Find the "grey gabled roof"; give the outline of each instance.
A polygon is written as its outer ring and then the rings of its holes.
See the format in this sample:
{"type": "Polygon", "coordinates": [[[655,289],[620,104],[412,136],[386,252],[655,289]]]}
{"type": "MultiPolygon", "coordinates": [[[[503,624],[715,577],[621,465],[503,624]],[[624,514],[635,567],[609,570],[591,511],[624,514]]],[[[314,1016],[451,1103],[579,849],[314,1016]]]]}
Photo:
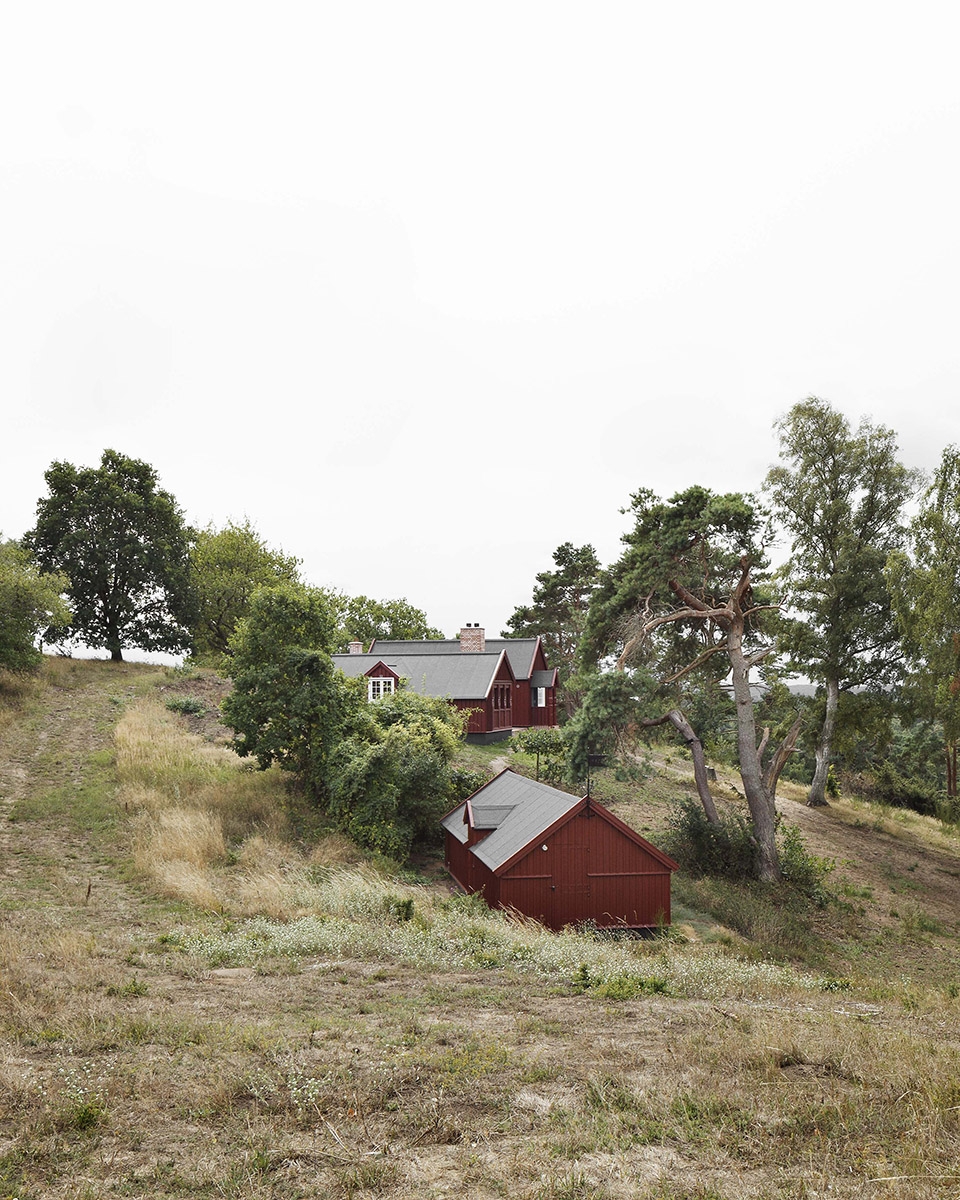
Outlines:
{"type": "Polygon", "coordinates": [[[526,679],[530,677],[539,638],[530,638],[500,639],[486,639],[486,650],[497,649],[506,650],[513,670],[517,679],[526,679]]]}
{"type": "MultiPolygon", "coordinates": [[[[335,666],[351,677],[363,675],[381,661],[399,676],[406,679],[408,689],[424,695],[452,699],[483,700],[488,694],[499,668],[502,652],[462,653],[439,655],[428,653],[391,653],[383,648],[387,643],[377,643],[373,654],[334,654],[332,658],[335,666]]],[[[419,646],[427,643],[393,643],[419,646]]]]}
{"type": "MultiPolygon", "coordinates": [[[[371,645],[371,653],[380,657],[389,654],[405,656],[415,654],[471,657],[478,652],[461,650],[459,638],[427,641],[391,641],[376,639],[371,645]]],[[[536,637],[524,638],[498,639],[486,638],[484,653],[497,653],[506,650],[516,680],[526,679],[530,676],[538,641],[536,637]]]]}
{"type": "Polygon", "coordinates": [[[386,654],[400,655],[423,654],[445,655],[446,654],[461,653],[459,639],[409,640],[394,640],[376,639],[371,644],[370,653],[381,657],[386,654]]]}
{"type": "Polygon", "coordinates": [[[517,774],[507,768],[442,820],[441,825],[463,843],[467,838],[467,829],[463,819],[467,802],[472,806],[475,828],[489,828],[495,816],[500,818],[495,830],[472,848],[472,853],[494,872],[574,808],[582,804],[580,798],[517,774]]]}

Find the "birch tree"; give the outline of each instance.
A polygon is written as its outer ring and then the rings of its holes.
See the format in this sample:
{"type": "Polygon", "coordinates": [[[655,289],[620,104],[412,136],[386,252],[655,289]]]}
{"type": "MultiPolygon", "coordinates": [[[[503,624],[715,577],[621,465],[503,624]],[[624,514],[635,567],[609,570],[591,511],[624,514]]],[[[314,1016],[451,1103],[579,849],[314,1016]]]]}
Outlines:
{"type": "Polygon", "coordinates": [[[908,669],[907,684],[927,718],[938,722],[943,729],[947,793],[952,802],[958,795],[957,763],[960,738],[960,451],[955,445],[945,448],[940,464],[922,500],[919,512],[909,526],[908,550],[896,550],[889,556],[886,573],[894,610],[904,641],[908,669]]]}
{"type": "Polygon", "coordinates": [[[775,426],[780,436],[780,464],[769,471],[765,484],[775,516],[790,539],[789,558],[778,573],[793,619],[785,623],[783,642],[793,668],[823,688],[824,712],[817,742],[814,774],[807,800],[811,806],[826,805],[826,786],[841,694],[856,688],[889,688],[897,679],[901,657],[899,635],[884,577],[887,555],[903,546],[904,532],[901,516],[904,504],[919,483],[919,473],[900,464],[895,432],[864,418],[854,433],[846,417],[821,399],[810,397],[794,406],[775,426]]]}

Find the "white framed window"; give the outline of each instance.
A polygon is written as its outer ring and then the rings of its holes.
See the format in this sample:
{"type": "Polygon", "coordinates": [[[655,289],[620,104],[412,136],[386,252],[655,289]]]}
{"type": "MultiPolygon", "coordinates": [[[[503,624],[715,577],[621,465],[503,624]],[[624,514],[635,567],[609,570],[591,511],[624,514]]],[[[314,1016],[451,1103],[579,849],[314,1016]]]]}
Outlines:
{"type": "Polygon", "coordinates": [[[536,707],[545,708],[547,705],[547,689],[542,687],[536,689],[536,707]]]}
{"type": "Polygon", "coordinates": [[[368,701],[372,702],[379,699],[384,696],[393,694],[395,690],[395,680],[391,677],[372,677],[368,679],[368,701]]]}

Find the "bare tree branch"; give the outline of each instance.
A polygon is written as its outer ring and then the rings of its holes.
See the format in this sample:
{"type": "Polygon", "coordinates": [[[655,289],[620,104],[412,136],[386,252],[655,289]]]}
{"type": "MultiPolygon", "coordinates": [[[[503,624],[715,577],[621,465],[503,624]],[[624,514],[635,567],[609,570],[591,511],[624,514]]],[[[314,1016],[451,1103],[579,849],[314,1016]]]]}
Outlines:
{"type": "Polygon", "coordinates": [[[770,796],[772,804],[775,798],[777,784],[781,773],[794,750],[803,726],[803,718],[798,716],[778,748],[764,773],[764,783],[770,796]]]}
{"type": "Polygon", "coordinates": [[[643,718],[639,723],[642,727],[651,728],[670,721],[690,748],[693,761],[695,779],[699,796],[707,818],[713,824],[719,824],[719,817],[712,795],[709,790],[705,758],[701,741],[681,710],[674,708],[659,718],[643,718]]]}
{"type": "Polygon", "coordinates": [[[726,646],[719,644],[710,648],[699,656],[695,660],[672,675],[663,680],[663,684],[669,684],[677,681],[702,664],[715,654],[724,650],[726,646]]]}

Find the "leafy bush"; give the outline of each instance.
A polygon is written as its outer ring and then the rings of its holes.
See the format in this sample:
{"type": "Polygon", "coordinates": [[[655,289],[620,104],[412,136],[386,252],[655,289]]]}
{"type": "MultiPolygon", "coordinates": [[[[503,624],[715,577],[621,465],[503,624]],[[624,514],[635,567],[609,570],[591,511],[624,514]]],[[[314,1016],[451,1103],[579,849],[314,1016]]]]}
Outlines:
{"type": "Polygon", "coordinates": [[[401,861],[406,858],[414,841],[438,837],[437,820],[455,797],[456,785],[450,764],[462,738],[464,716],[445,701],[402,691],[365,707],[356,717],[353,734],[338,745],[331,756],[327,779],[327,802],[329,812],[345,832],[359,844],[401,861]]]}
{"type": "Polygon", "coordinates": [[[835,867],[833,860],[810,854],[804,845],[798,827],[790,824],[781,827],[780,848],[781,871],[783,878],[795,888],[809,897],[822,907],[829,901],[829,895],[825,887],[826,878],[835,867]]]}
{"type": "MultiPolygon", "coordinates": [[[[669,820],[668,832],[664,842],[665,849],[680,865],[693,874],[732,879],[754,878],[757,847],[747,815],[738,811],[721,812],[719,824],[711,823],[698,802],[690,797],[678,802],[669,820]]],[[[777,832],[782,876],[785,881],[821,906],[827,903],[829,897],[824,884],[834,865],[831,860],[812,855],[805,848],[798,828],[793,825],[782,825],[777,832]]]]}
{"type": "Polygon", "coordinates": [[[452,767],[449,772],[451,789],[451,804],[456,803],[470,796],[490,780],[490,776],[487,771],[470,769],[461,767],[452,767]]]}
{"type": "Polygon", "coordinates": [[[205,708],[202,702],[196,696],[183,696],[169,699],[166,703],[166,708],[171,711],[177,712],[184,715],[201,715],[205,712],[205,708]]]}
{"type": "Polygon", "coordinates": [[[558,785],[563,781],[566,765],[568,746],[567,740],[559,729],[547,727],[533,727],[519,731],[511,737],[510,746],[515,753],[522,753],[536,756],[537,768],[537,778],[551,785],[558,785]]]}
{"type": "Polygon", "coordinates": [[[903,775],[889,759],[881,764],[875,775],[874,790],[880,799],[894,806],[909,808],[924,815],[936,815],[939,788],[914,776],[903,775]]]}
{"type": "Polygon", "coordinates": [[[747,816],[737,811],[721,812],[719,824],[710,822],[699,802],[691,797],[679,800],[669,819],[664,848],[680,865],[692,873],[718,876],[737,879],[756,877],[758,847],[747,816]]]}

